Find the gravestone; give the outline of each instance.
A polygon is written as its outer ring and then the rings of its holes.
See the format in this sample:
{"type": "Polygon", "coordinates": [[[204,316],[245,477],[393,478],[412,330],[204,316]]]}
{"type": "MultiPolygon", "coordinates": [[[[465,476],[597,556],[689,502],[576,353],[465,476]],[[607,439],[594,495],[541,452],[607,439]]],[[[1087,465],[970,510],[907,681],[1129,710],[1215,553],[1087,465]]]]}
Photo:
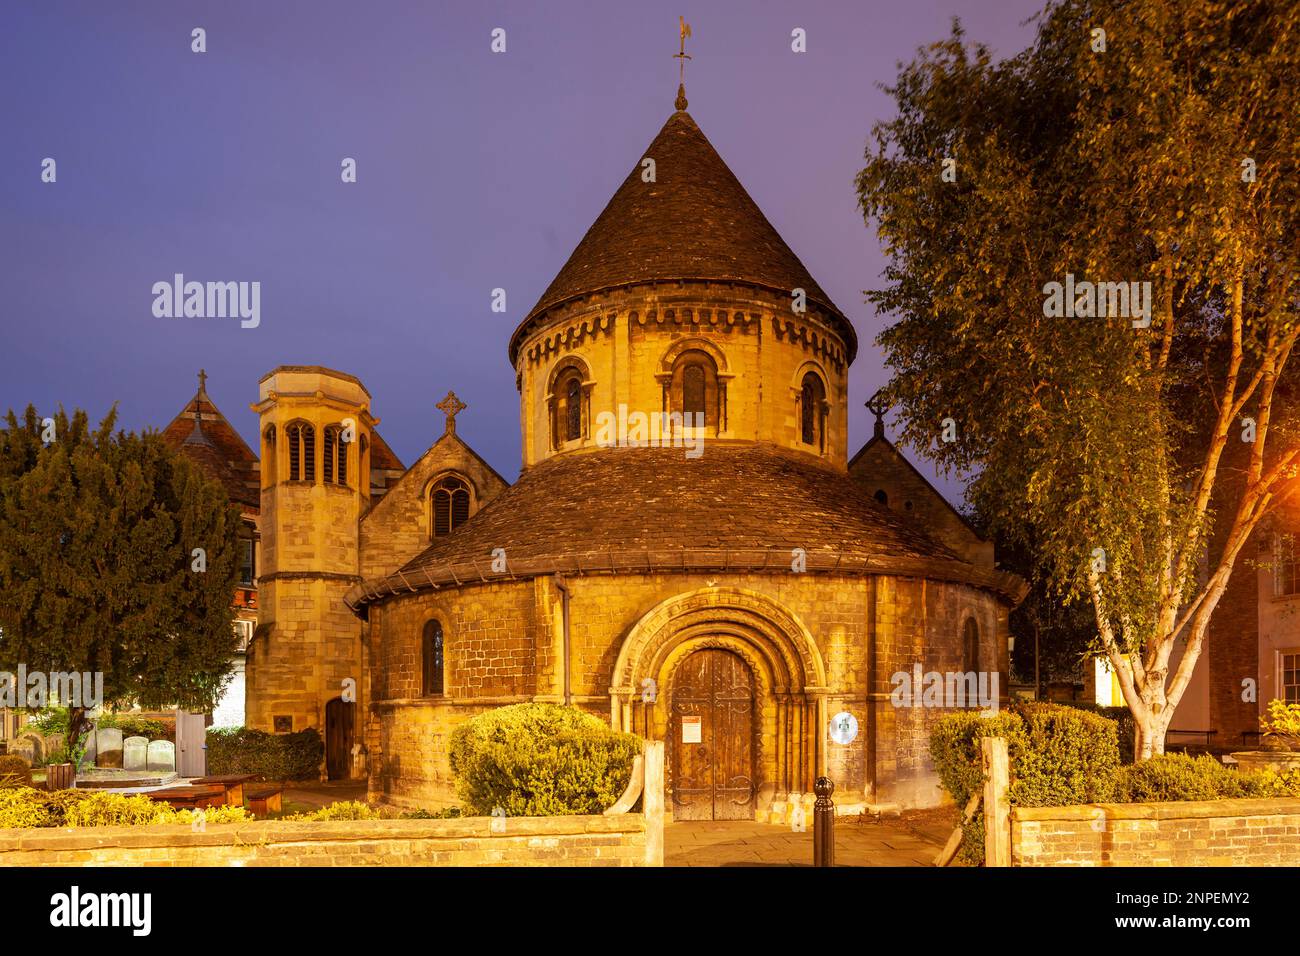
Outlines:
{"type": "Polygon", "coordinates": [[[121,730],[114,728],[101,728],[96,731],[96,739],[97,755],[95,765],[101,768],[108,768],[121,769],[123,765],[123,739],[121,730]]]}
{"type": "Polygon", "coordinates": [[[147,771],[158,771],[171,772],[175,771],[175,746],[172,742],[164,740],[158,740],[149,743],[147,747],[147,771]]]}
{"type": "Polygon", "coordinates": [[[92,729],[86,736],[83,743],[84,749],[84,753],[81,763],[82,768],[94,766],[97,749],[96,731],[92,729]]]}
{"type": "Polygon", "coordinates": [[[36,757],[35,748],[35,741],[29,737],[23,737],[10,742],[9,753],[23,757],[29,765],[34,765],[36,757]]]}
{"type": "Polygon", "coordinates": [[[143,737],[137,736],[126,738],[123,743],[123,768],[128,771],[143,771],[147,770],[148,759],[147,761],[149,741],[143,737]]]}

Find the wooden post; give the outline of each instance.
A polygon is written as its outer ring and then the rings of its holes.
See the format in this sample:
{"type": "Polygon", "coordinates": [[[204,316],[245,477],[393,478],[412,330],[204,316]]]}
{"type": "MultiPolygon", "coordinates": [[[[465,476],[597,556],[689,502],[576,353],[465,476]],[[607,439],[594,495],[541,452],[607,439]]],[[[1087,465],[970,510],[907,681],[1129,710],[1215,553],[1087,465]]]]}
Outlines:
{"type": "Polygon", "coordinates": [[[646,740],[644,750],[644,787],[642,793],[643,812],[646,819],[646,839],[645,866],[662,867],[664,850],[664,816],[665,808],[664,785],[664,742],[660,740],[652,741],[646,740]]]}
{"type": "Polygon", "coordinates": [[[982,765],[984,776],[985,867],[1010,867],[1009,760],[1006,738],[981,738],[982,765]]]}
{"type": "Polygon", "coordinates": [[[834,790],[834,783],[827,777],[821,776],[816,779],[814,786],[816,797],[814,808],[814,867],[834,867],[834,838],[835,812],[831,796],[834,790]]]}

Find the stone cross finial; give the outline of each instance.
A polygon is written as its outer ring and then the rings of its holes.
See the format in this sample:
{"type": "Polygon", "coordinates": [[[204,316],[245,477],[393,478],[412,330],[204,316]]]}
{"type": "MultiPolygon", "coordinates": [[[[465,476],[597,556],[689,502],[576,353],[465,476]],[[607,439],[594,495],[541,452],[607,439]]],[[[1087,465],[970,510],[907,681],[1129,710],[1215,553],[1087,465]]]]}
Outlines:
{"type": "Polygon", "coordinates": [[[205,370],[201,369],[198,374],[199,384],[199,391],[204,393],[205,389],[207,376],[205,370]]]}
{"type": "Polygon", "coordinates": [[[455,417],[462,411],[468,407],[465,403],[461,402],[453,391],[449,391],[444,399],[435,406],[446,414],[445,434],[455,434],[455,417]]]}
{"type": "Polygon", "coordinates": [[[883,390],[878,390],[864,405],[875,415],[874,433],[875,437],[882,437],[884,433],[883,418],[889,407],[883,396],[883,390]]]}

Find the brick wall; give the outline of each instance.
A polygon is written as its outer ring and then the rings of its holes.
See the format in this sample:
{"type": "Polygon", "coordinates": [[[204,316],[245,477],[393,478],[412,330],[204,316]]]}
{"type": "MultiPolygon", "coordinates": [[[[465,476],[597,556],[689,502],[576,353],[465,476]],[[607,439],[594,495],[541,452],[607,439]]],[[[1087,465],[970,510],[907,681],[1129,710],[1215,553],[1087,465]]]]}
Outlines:
{"type": "Polygon", "coordinates": [[[193,832],[189,826],[113,827],[76,830],[0,830],[0,866],[644,866],[648,864],[646,816],[638,814],[507,819],[505,833],[491,833],[492,818],[342,822],[260,822],[212,826],[204,832],[193,832]]]}
{"type": "Polygon", "coordinates": [[[1042,808],[1013,808],[1011,816],[1012,866],[1300,866],[1300,799],[1251,799],[1144,804],[1111,804],[1042,808]]]}

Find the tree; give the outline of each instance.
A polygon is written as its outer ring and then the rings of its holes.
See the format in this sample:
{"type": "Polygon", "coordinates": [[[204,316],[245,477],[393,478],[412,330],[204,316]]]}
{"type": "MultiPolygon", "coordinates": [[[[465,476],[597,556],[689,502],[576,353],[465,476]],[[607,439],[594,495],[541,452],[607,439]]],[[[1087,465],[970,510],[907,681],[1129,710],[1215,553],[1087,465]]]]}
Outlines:
{"type": "Polygon", "coordinates": [[[868,294],[878,310],[898,317],[879,337],[893,374],[888,393],[907,415],[903,439],[950,470],[971,475],[969,502],[1000,531],[1032,547],[1043,572],[1062,596],[1091,604],[1099,637],[1138,727],[1138,759],[1161,752],[1171,717],[1192,676],[1211,617],[1246,541],[1265,516],[1299,489],[1297,423],[1295,347],[1300,286],[1300,116],[1293,99],[1300,77],[1300,6],[1281,0],[1058,0],[1043,12],[1033,47],[997,64],[983,46],[968,47],[960,27],[905,66],[891,89],[899,115],[877,125],[857,187],[865,217],[875,222],[889,258],[885,287],[868,294]],[[945,418],[955,421],[960,441],[935,441],[945,418]]]}
{"type": "MultiPolygon", "coordinates": [[[[193,710],[210,710],[230,677],[237,638],[233,631],[231,601],[238,574],[238,512],[229,503],[225,490],[155,434],[114,433],[115,408],[92,433],[85,412],[52,417],[53,436],[30,405],[21,421],[10,411],[0,432],[0,668],[14,673],[21,662],[29,672],[102,673],[105,702],[156,707],[173,705],[193,710]]],[[[69,714],[69,750],[74,748],[88,727],[84,706],[73,706],[69,714]]]]}

